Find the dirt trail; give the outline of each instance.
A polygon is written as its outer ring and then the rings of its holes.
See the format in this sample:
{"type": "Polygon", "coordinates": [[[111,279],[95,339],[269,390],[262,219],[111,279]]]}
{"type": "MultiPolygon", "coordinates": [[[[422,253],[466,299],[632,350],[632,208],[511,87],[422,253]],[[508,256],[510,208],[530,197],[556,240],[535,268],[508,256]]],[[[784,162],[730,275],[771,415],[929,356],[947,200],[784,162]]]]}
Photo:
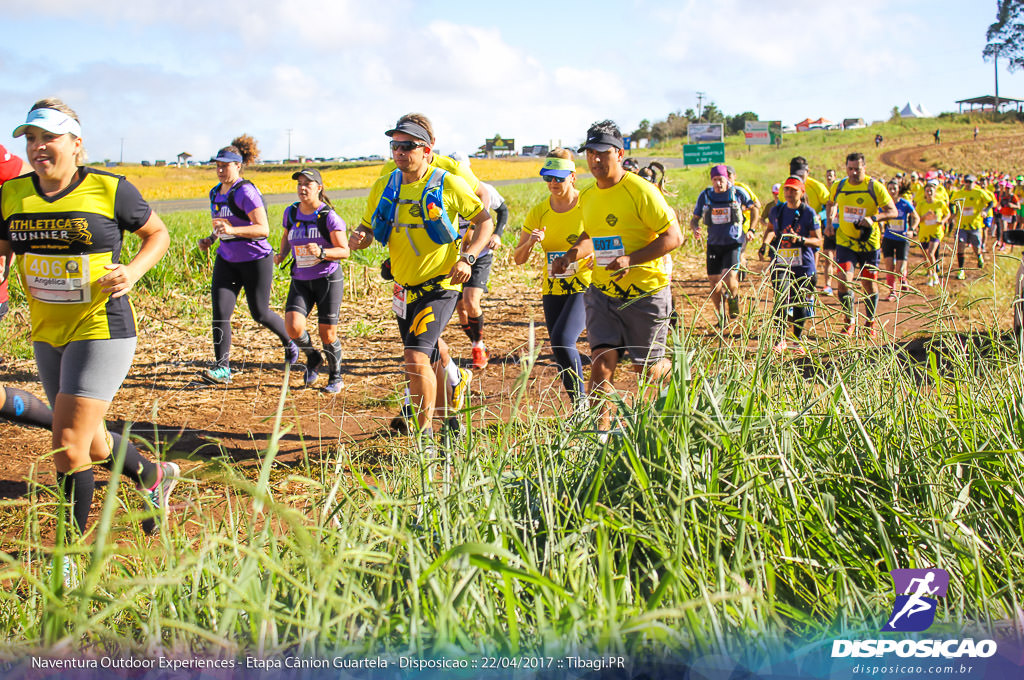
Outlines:
{"type": "MultiPolygon", "coordinates": [[[[922,172],[935,169],[934,163],[928,161],[923,155],[929,152],[945,157],[954,156],[967,151],[980,151],[984,152],[989,151],[1007,154],[1013,149],[1024,146],[1024,134],[1011,134],[991,137],[987,136],[974,140],[970,138],[936,144],[932,143],[883,151],[880,156],[881,163],[905,172],[917,171],[922,172]]],[[[1009,159],[1004,158],[994,165],[1002,168],[1009,159]]],[[[967,168],[977,172],[980,168],[967,168]]]]}

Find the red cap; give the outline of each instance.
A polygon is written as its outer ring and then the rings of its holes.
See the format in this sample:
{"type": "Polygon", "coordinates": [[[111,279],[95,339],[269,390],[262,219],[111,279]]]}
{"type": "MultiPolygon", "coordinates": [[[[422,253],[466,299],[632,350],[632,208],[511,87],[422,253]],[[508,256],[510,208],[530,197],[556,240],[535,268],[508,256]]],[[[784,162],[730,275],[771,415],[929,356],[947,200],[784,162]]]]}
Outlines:
{"type": "Polygon", "coordinates": [[[805,189],[804,183],[798,177],[792,176],[785,180],[783,187],[793,188],[798,189],[803,192],[805,189]]]}
{"type": "Polygon", "coordinates": [[[1,145],[0,146],[0,184],[21,174],[22,170],[22,160],[1,145]]]}

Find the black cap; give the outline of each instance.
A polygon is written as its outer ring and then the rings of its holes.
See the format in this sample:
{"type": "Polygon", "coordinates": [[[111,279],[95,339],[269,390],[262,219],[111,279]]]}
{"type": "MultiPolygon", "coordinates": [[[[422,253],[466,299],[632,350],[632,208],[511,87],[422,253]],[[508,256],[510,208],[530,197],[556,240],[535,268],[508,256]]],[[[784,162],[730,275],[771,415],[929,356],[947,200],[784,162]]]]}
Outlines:
{"type": "Polygon", "coordinates": [[[320,172],[314,168],[306,168],[292,174],[292,179],[296,180],[303,176],[323,186],[324,184],[320,172]]]}
{"type": "Polygon", "coordinates": [[[580,148],[580,152],[589,149],[599,152],[603,152],[613,148],[624,150],[624,143],[621,134],[616,134],[600,131],[593,131],[588,134],[586,142],[580,148]]]}
{"type": "Polygon", "coordinates": [[[392,129],[385,132],[385,136],[393,137],[395,133],[403,133],[408,134],[424,142],[429,145],[433,144],[429,133],[425,128],[410,120],[403,120],[392,129]]]}

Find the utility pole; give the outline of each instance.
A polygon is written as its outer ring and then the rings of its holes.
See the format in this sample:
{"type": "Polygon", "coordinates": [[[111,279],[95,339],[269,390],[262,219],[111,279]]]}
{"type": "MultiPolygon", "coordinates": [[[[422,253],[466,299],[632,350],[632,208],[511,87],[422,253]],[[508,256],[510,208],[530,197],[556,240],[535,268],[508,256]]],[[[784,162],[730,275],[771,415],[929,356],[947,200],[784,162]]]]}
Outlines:
{"type": "Polygon", "coordinates": [[[994,66],[995,93],[993,111],[993,119],[995,119],[998,113],[999,103],[998,71],[998,49],[996,49],[993,60],[994,66]]]}
{"type": "Polygon", "coordinates": [[[286,162],[291,161],[291,135],[293,131],[292,129],[287,129],[288,141],[288,150],[286,162]]]}
{"type": "Polygon", "coordinates": [[[121,143],[120,146],[120,159],[119,164],[123,164],[124,139],[123,137],[119,139],[121,143]]]}
{"type": "Polygon", "coordinates": [[[702,104],[703,100],[706,96],[706,93],[702,92],[697,92],[697,103],[698,109],[697,113],[698,117],[698,121],[702,120],[702,104]]]}

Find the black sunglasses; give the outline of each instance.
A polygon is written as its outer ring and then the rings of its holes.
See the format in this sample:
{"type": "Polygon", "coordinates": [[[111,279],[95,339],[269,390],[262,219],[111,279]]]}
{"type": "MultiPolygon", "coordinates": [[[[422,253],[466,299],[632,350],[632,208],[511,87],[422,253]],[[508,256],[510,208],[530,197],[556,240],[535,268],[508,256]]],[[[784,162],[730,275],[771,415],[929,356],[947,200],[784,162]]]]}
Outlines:
{"type": "Polygon", "coordinates": [[[547,183],[553,182],[560,184],[565,182],[566,178],[549,175],[544,175],[543,180],[547,183]]]}
{"type": "Polygon", "coordinates": [[[390,143],[390,147],[392,151],[400,150],[402,151],[409,152],[416,148],[423,147],[427,147],[428,145],[422,142],[412,141],[398,141],[392,140],[390,143]]]}

